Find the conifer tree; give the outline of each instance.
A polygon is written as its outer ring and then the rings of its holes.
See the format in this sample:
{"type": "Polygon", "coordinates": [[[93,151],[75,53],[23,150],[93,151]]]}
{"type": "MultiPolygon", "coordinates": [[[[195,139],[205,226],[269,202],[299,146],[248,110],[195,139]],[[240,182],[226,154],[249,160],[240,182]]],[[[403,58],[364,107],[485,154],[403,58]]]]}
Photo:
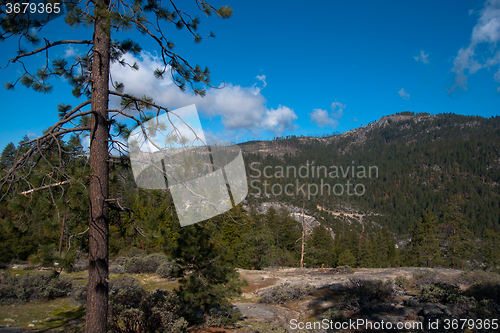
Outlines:
{"type": "MultiPolygon", "coordinates": [[[[205,95],[204,85],[210,85],[209,71],[197,65],[193,66],[185,59],[173,51],[174,44],[165,37],[164,28],[187,29],[197,43],[204,39],[197,31],[200,20],[179,9],[173,0],[168,3],[152,0],[74,0],[66,2],[65,22],[72,28],[83,28],[83,33],[91,31],[90,38],[80,40],[70,39],[53,41],[43,36],[44,28],[50,25],[51,16],[37,20],[13,12],[2,17],[0,24],[0,40],[17,39],[19,48],[9,61],[8,66],[20,65],[21,76],[12,82],[5,83],[6,89],[14,89],[19,83],[37,92],[50,93],[53,89],[49,80],[55,76],[64,77],[73,87],[73,96],[85,99],[77,107],[61,104],[58,109],[60,120],[50,128],[38,139],[24,142],[21,154],[1,178],[0,185],[0,200],[6,199],[9,192],[23,189],[23,185],[13,186],[17,181],[24,178],[29,168],[43,160],[48,150],[58,146],[58,138],[68,133],[90,133],[90,159],[89,196],[90,202],[89,235],[89,284],[85,332],[106,333],[108,290],[108,261],[109,207],[114,198],[109,198],[109,161],[121,162],[122,158],[110,156],[108,151],[123,151],[123,147],[113,139],[111,128],[124,135],[128,132],[126,126],[115,121],[113,117],[120,114],[140,124],[142,120],[150,119],[145,113],[146,109],[153,108],[159,112],[169,112],[168,108],[158,105],[146,98],[140,98],[123,93],[124,85],[118,82],[110,82],[110,65],[114,61],[137,70],[137,64],[127,64],[121,57],[127,52],[138,54],[141,50],[140,44],[132,40],[112,40],[112,33],[134,29],[156,42],[164,66],[155,71],[154,75],[160,79],[171,71],[174,82],[183,90],[188,84],[197,95],[205,95]],[[85,56],[79,57],[70,65],[66,59],[54,59],[48,55],[56,48],[69,45],[88,46],[85,56]],[[110,94],[122,98],[122,109],[110,111],[108,104],[110,94]],[[47,57],[34,72],[26,65],[36,55],[43,55],[47,57]],[[133,107],[141,116],[135,117],[126,112],[133,107]]],[[[59,186],[65,181],[72,182],[64,169],[64,164],[53,165],[51,176],[46,183],[26,186],[36,190],[59,186]]],[[[222,18],[231,17],[232,9],[224,5],[217,9],[203,0],[195,0],[198,7],[207,16],[214,14],[222,18]]],[[[63,161],[64,150],[59,149],[59,161],[63,161]]],[[[56,0],[51,6],[60,5],[62,1],[56,0]]],[[[1,0],[2,8],[9,1],[1,0]]]]}
{"type": "Polygon", "coordinates": [[[3,170],[7,171],[6,170],[10,169],[11,166],[15,159],[16,155],[16,149],[15,145],[11,142],[4,148],[0,157],[0,174],[3,170]]]}
{"type": "Polygon", "coordinates": [[[173,256],[177,261],[180,266],[179,273],[181,284],[177,293],[183,305],[186,316],[192,321],[196,320],[195,312],[201,310],[203,318],[203,325],[207,328],[209,311],[214,308],[227,306],[227,297],[235,295],[239,293],[241,284],[236,280],[237,276],[237,272],[224,261],[222,259],[222,255],[216,248],[209,229],[206,222],[203,224],[197,224],[185,227],[180,231],[180,235],[177,241],[177,245],[173,252],[173,256]]]}
{"type": "Polygon", "coordinates": [[[444,226],[447,237],[447,258],[452,269],[459,268],[463,269],[464,262],[466,258],[470,258],[473,252],[472,234],[468,228],[460,208],[462,201],[459,197],[456,197],[450,201],[445,212],[444,221],[444,226]]]}
{"type": "Polygon", "coordinates": [[[319,266],[324,265],[324,267],[332,267],[335,261],[334,246],[334,242],[330,233],[325,227],[319,225],[314,227],[312,234],[310,238],[307,243],[307,248],[308,254],[306,258],[310,263],[309,267],[319,266]]]}
{"type": "Polygon", "coordinates": [[[429,208],[424,211],[422,218],[418,222],[416,226],[411,233],[411,239],[406,259],[407,263],[417,266],[423,265],[427,267],[434,266],[439,259],[439,239],[437,235],[437,217],[433,214],[429,208]]]}
{"type": "Polygon", "coordinates": [[[492,269],[493,271],[498,272],[499,267],[500,263],[500,233],[492,230],[487,230],[484,239],[484,241],[481,248],[487,265],[488,269],[492,269]]]}

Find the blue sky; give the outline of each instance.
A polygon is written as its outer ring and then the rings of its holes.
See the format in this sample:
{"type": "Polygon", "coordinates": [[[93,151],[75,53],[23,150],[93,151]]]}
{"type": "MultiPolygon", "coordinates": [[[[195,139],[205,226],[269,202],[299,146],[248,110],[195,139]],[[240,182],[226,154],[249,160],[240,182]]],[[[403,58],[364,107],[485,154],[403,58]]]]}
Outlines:
{"type": "MultiPolygon", "coordinates": [[[[210,2],[216,7],[226,4],[233,8],[234,14],[229,20],[222,20],[199,13],[201,20],[200,31],[207,36],[211,29],[217,36],[195,45],[187,30],[179,31],[173,26],[165,26],[164,30],[176,45],[174,50],[192,63],[210,67],[213,85],[227,84],[223,89],[209,89],[205,98],[194,97],[190,91],[180,92],[169,80],[157,81],[152,74],[158,63],[155,45],[145,37],[134,33],[115,35],[117,39],[132,37],[144,48],[140,57],[126,56],[127,61],[138,61],[140,70],[135,72],[114,66],[112,70],[113,79],[124,83],[126,92],[153,97],[156,102],[172,109],[195,103],[206,133],[214,140],[233,140],[268,139],[284,135],[321,135],[325,133],[342,132],[364,125],[385,115],[405,111],[490,116],[499,115],[500,106],[500,1],[315,1],[254,1],[218,0],[210,2]]],[[[36,137],[57,120],[57,103],[77,105],[84,100],[74,100],[69,86],[60,79],[53,79],[54,91],[48,95],[38,94],[19,85],[13,92],[0,89],[2,121],[0,125],[0,148],[12,141],[16,144],[25,135],[36,137]]],[[[50,23],[40,36],[52,41],[60,39],[92,39],[91,31],[70,30],[61,17],[50,23]]],[[[84,46],[65,46],[50,52],[51,59],[65,55],[70,58],[86,51],[84,46]]],[[[3,42],[0,58],[0,66],[4,66],[16,51],[14,41],[3,42]]],[[[20,67],[12,65],[0,71],[2,81],[15,81],[20,67]]],[[[179,2],[181,8],[190,13],[198,13],[193,3],[179,2]]],[[[40,55],[30,60],[28,66],[43,66],[44,57],[40,55]]]]}

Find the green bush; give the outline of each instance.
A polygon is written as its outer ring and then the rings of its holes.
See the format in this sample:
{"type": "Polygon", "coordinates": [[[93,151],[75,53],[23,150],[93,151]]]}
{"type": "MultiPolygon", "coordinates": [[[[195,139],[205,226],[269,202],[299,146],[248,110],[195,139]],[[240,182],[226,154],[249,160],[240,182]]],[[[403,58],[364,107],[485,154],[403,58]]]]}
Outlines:
{"type": "Polygon", "coordinates": [[[285,284],[278,286],[273,287],[263,291],[260,294],[259,303],[278,304],[282,304],[286,302],[296,300],[300,300],[305,298],[310,295],[316,291],[316,287],[309,285],[295,285],[293,286],[286,282],[285,284]]]}
{"type": "Polygon", "coordinates": [[[416,289],[421,289],[423,286],[428,285],[444,282],[436,273],[429,271],[418,271],[413,274],[413,281],[416,285],[416,289]]]}
{"type": "Polygon", "coordinates": [[[231,304],[225,304],[219,308],[214,308],[210,309],[208,318],[207,323],[209,327],[222,327],[234,324],[242,318],[241,312],[237,309],[231,304]]]}
{"type": "Polygon", "coordinates": [[[163,261],[155,272],[162,278],[173,278],[176,276],[180,266],[173,261],[163,261]]]}
{"type": "Polygon", "coordinates": [[[0,300],[4,303],[9,303],[9,302],[17,299],[16,290],[17,281],[16,277],[15,277],[11,275],[7,272],[2,272],[0,275],[0,300]]]}
{"type": "Polygon", "coordinates": [[[380,302],[392,301],[395,294],[394,286],[391,280],[384,281],[378,280],[369,280],[351,279],[348,288],[348,292],[354,294],[356,297],[361,299],[364,303],[374,301],[382,301],[380,302]]]}
{"type": "Polygon", "coordinates": [[[401,289],[406,290],[410,287],[411,283],[409,279],[405,276],[397,276],[394,281],[395,285],[401,289]]]}
{"type": "Polygon", "coordinates": [[[51,273],[28,273],[20,277],[16,294],[19,299],[26,301],[38,299],[49,300],[61,297],[69,296],[72,290],[73,280],[66,276],[58,274],[55,271],[51,273]]]}
{"type": "Polygon", "coordinates": [[[461,294],[460,288],[457,286],[444,283],[435,283],[437,284],[425,285],[423,286],[420,293],[417,297],[422,304],[428,302],[432,303],[451,304],[455,303],[456,298],[460,296],[461,294]]]}
{"type": "Polygon", "coordinates": [[[123,259],[119,258],[118,262],[123,262],[123,266],[126,273],[155,273],[162,264],[168,261],[168,259],[166,255],[160,253],[156,253],[145,256],[138,255],[127,259],[123,259]]]}
{"type": "Polygon", "coordinates": [[[337,322],[342,322],[346,320],[346,319],[343,313],[337,309],[333,308],[331,308],[327,310],[322,314],[322,319],[327,319],[330,323],[330,321],[337,322]]]}
{"type": "Polygon", "coordinates": [[[112,281],[111,289],[109,300],[109,320],[108,331],[112,333],[121,333],[125,332],[130,333],[151,333],[156,332],[181,333],[187,328],[188,322],[183,318],[179,317],[178,313],[180,308],[177,296],[173,292],[160,290],[149,292],[144,289],[137,280],[130,277],[121,277],[112,281]]]}
{"type": "Polygon", "coordinates": [[[88,270],[88,267],[89,263],[88,258],[82,258],[78,260],[77,260],[73,263],[72,270],[74,272],[78,272],[88,270]]]}
{"type": "Polygon", "coordinates": [[[10,302],[18,300],[27,301],[42,299],[43,300],[51,300],[60,297],[64,297],[71,294],[73,284],[73,280],[66,276],[61,275],[54,271],[50,273],[28,273],[21,276],[11,276],[7,273],[3,273],[0,278],[0,296],[3,302],[10,302]]]}
{"type": "Polygon", "coordinates": [[[386,302],[392,302],[395,295],[394,283],[390,280],[386,281],[374,280],[364,280],[352,278],[342,292],[343,294],[341,301],[337,303],[336,310],[350,311],[354,312],[365,306],[369,306],[375,303],[386,302]]]}
{"type": "Polygon", "coordinates": [[[86,305],[87,299],[87,297],[88,283],[83,283],[75,282],[72,289],[70,297],[76,302],[82,305],[86,305]]]}

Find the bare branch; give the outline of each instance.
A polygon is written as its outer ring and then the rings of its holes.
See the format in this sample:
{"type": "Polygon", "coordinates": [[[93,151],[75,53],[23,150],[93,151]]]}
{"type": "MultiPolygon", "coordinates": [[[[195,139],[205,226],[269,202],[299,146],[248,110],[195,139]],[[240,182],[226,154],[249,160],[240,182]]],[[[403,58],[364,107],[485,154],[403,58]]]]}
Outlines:
{"type": "Polygon", "coordinates": [[[46,189],[51,187],[58,186],[70,183],[70,180],[67,180],[65,181],[52,184],[46,185],[36,188],[26,191],[21,192],[20,194],[25,195],[26,195],[33,192],[40,190],[46,189]]]}

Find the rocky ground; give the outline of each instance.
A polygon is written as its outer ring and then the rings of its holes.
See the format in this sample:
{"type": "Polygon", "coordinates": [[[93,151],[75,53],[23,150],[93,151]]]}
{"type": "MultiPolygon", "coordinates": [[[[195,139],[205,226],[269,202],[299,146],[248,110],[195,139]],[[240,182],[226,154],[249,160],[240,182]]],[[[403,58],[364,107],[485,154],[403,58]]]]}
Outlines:
{"type": "MultiPolygon", "coordinates": [[[[321,320],[321,314],[333,307],[338,300],[338,293],[350,284],[352,280],[393,280],[397,277],[404,276],[411,279],[416,272],[428,272],[444,281],[456,279],[463,272],[459,270],[443,269],[406,268],[357,269],[350,273],[337,269],[308,269],[286,268],[260,271],[244,270],[239,270],[241,278],[247,280],[249,284],[244,290],[241,300],[234,304],[241,312],[244,318],[239,328],[230,332],[276,332],[271,330],[255,330],[255,325],[266,324],[276,327],[289,328],[292,321],[300,322],[315,321],[321,320]],[[301,285],[310,284],[319,289],[318,293],[304,300],[289,302],[281,305],[277,304],[262,304],[257,301],[262,291],[286,283],[293,285],[301,285]]],[[[400,292],[390,304],[382,304],[378,307],[367,308],[346,315],[354,320],[363,318],[375,322],[391,322],[395,324],[399,322],[409,325],[416,323],[424,324],[430,318],[449,313],[448,307],[433,303],[420,304],[416,301],[413,292],[400,292]]],[[[327,332],[319,330],[312,330],[306,332],[327,332]]],[[[370,330],[350,330],[353,331],[372,331],[370,330]]]]}

